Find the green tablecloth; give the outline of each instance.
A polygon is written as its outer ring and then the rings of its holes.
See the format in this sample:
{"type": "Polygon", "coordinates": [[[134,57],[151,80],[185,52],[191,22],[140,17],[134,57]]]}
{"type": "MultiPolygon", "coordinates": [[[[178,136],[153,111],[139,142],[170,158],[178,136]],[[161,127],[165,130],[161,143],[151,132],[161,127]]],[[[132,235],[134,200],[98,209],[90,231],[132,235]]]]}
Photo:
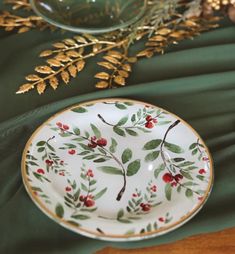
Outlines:
{"type": "Polygon", "coordinates": [[[125,248],[135,248],[156,245],[173,241],[195,234],[209,232],[235,226],[235,172],[234,168],[235,162],[235,26],[228,23],[225,27],[204,34],[192,41],[186,41],[177,46],[171,47],[166,55],[141,60],[134,68],[134,75],[129,79],[127,87],[113,90],[99,91],[94,90],[94,74],[99,70],[94,60],[88,61],[85,70],[71,83],[70,87],[62,86],[55,92],[48,90],[45,95],[39,96],[33,91],[27,94],[19,95],[14,94],[19,84],[24,83],[23,76],[33,71],[33,66],[43,62],[36,57],[40,51],[49,48],[52,42],[65,36],[58,33],[32,31],[24,34],[7,33],[0,30],[0,156],[0,253],[6,254],[25,253],[44,253],[57,254],[92,253],[106,246],[113,246],[125,248]],[[56,224],[41,212],[32,202],[26,192],[22,183],[20,165],[22,151],[26,142],[35,128],[54,113],[72,104],[92,99],[106,97],[115,97],[117,96],[143,100],[160,106],[178,115],[190,123],[205,140],[212,153],[215,165],[215,184],[211,195],[205,206],[198,215],[185,225],[169,234],[154,239],[131,243],[115,243],[93,240],[73,233],[56,224]]]}

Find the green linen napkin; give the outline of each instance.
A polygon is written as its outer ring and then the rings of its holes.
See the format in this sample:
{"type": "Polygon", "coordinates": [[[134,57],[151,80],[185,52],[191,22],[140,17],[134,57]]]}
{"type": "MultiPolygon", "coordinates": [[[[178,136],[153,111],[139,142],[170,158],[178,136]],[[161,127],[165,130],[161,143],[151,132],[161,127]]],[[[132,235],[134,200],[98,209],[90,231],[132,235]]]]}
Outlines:
{"type": "Polygon", "coordinates": [[[204,34],[192,41],[186,41],[169,49],[169,53],[165,55],[142,60],[134,66],[133,75],[130,79],[127,87],[113,90],[99,91],[94,90],[94,74],[99,71],[94,59],[88,61],[86,68],[77,78],[73,80],[70,86],[62,86],[55,92],[49,90],[42,96],[37,95],[35,91],[22,95],[15,95],[18,85],[24,82],[22,77],[33,71],[34,66],[43,62],[37,56],[39,52],[50,47],[51,43],[65,36],[58,32],[54,33],[33,31],[23,34],[0,32],[0,157],[0,253],[9,254],[21,253],[26,254],[38,253],[49,254],[88,254],[107,246],[113,246],[121,248],[136,248],[157,245],[174,241],[195,234],[215,231],[235,226],[235,173],[234,169],[235,161],[235,26],[227,24],[227,26],[204,34]],[[130,243],[117,243],[94,240],[76,234],[58,225],[42,213],[33,203],[27,194],[22,183],[20,167],[21,155],[26,142],[36,127],[56,112],[70,105],[88,100],[106,97],[123,97],[137,99],[152,103],[168,110],[178,115],[190,123],[204,139],[211,150],[215,166],[215,181],[213,190],[207,203],[197,216],[180,228],[166,235],[148,240],[130,243]]]}

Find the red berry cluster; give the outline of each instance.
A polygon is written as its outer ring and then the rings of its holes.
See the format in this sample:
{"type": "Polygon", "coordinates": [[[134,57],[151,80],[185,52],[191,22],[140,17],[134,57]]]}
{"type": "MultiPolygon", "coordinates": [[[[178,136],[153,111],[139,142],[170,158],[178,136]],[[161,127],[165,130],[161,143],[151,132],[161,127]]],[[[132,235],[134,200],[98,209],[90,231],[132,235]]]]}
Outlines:
{"type": "Polygon", "coordinates": [[[199,174],[205,174],[206,172],[206,170],[205,169],[201,169],[197,172],[199,172],[199,174]]]}
{"type": "Polygon", "coordinates": [[[45,163],[49,166],[52,166],[53,162],[53,161],[48,159],[46,161],[45,159],[45,163]]]}
{"type": "Polygon", "coordinates": [[[146,120],[145,127],[150,129],[154,127],[157,122],[157,119],[151,117],[153,116],[149,115],[146,117],[146,120]]]}
{"type": "Polygon", "coordinates": [[[179,174],[177,174],[174,176],[170,173],[165,173],[162,178],[164,182],[169,183],[171,183],[172,188],[173,187],[177,186],[177,183],[179,183],[181,179],[182,180],[183,179],[183,175],[179,174]]]}
{"type": "Polygon", "coordinates": [[[68,150],[68,152],[70,155],[74,155],[76,152],[77,151],[73,149],[69,149],[71,150],[68,150]]]}
{"type": "Polygon", "coordinates": [[[79,200],[84,203],[85,206],[87,207],[91,207],[95,205],[95,201],[92,199],[95,198],[91,195],[83,196],[85,195],[80,195],[79,200]]]}
{"type": "Polygon", "coordinates": [[[88,177],[94,177],[93,171],[90,169],[89,168],[86,174],[88,177]]]}
{"type": "Polygon", "coordinates": [[[88,147],[92,148],[96,148],[98,146],[103,147],[107,145],[107,140],[104,138],[99,138],[98,140],[96,136],[92,136],[94,137],[91,137],[90,144],[89,142],[88,147]]]}
{"type": "Polygon", "coordinates": [[[37,168],[37,173],[40,174],[45,174],[45,173],[44,169],[39,168],[38,170],[37,168]]]}
{"type": "Polygon", "coordinates": [[[147,212],[151,210],[151,205],[147,203],[141,203],[140,206],[142,209],[142,211],[147,212]]]}
{"type": "Polygon", "coordinates": [[[64,131],[69,130],[69,126],[65,124],[60,123],[62,122],[57,122],[56,125],[61,129],[59,130],[64,131]]]}
{"type": "Polygon", "coordinates": [[[157,187],[158,186],[154,185],[150,188],[152,192],[156,192],[157,191],[157,187]]]}

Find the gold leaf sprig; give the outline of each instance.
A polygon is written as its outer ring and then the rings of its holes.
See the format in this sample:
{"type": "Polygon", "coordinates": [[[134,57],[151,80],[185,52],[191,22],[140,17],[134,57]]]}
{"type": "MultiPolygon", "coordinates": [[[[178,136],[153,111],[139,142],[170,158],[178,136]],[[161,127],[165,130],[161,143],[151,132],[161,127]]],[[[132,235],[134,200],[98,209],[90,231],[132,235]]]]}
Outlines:
{"type": "Polygon", "coordinates": [[[193,18],[183,19],[179,21],[177,20],[179,19],[173,20],[162,26],[151,36],[145,44],[146,48],[138,53],[136,57],[152,57],[155,53],[159,53],[164,54],[165,49],[172,44],[177,44],[181,41],[187,39],[192,39],[199,34],[204,31],[214,28],[219,27],[215,22],[220,19],[217,17],[209,17],[205,18],[199,17],[191,17],[193,18]]]}
{"type": "Polygon", "coordinates": [[[103,40],[99,40],[91,35],[78,36],[73,37],[72,39],[64,39],[63,41],[59,42],[53,44],[54,49],[50,50],[46,50],[41,53],[40,56],[41,57],[49,58],[46,60],[47,64],[45,65],[35,67],[36,74],[31,74],[26,76],[26,80],[30,82],[21,86],[17,92],[18,94],[26,92],[36,87],[39,94],[42,94],[45,90],[47,86],[51,86],[54,90],[57,89],[60,79],[66,84],[68,84],[71,78],[75,78],[79,72],[81,72],[84,68],[86,59],[93,57],[98,54],[108,51],[115,47],[123,45],[125,40],[121,41],[117,43],[103,40]]]}
{"type": "Polygon", "coordinates": [[[13,31],[14,29],[19,33],[23,33],[28,31],[31,29],[36,27],[40,29],[41,30],[43,30],[50,27],[51,29],[55,29],[53,27],[44,21],[43,22],[42,18],[34,15],[26,17],[22,17],[20,16],[14,15],[7,11],[4,11],[0,16],[0,27],[2,27],[6,30],[4,31],[13,31]]]}
{"type": "Polygon", "coordinates": [[[15,10],[23,9],[29,11],[33,10],[32,9],[30,4],[28,0],[5,0],[4,2],[5,4],[9,4],[12,5],[12,9],[15,10]]]}
{"type": "Polygon", "coordinates": [[[132,70],[131,64],[135,63],[138,59],[135,57],[128,57],[128,53],[127,48],[123,47],[123,54],[119,51],[115,50],[111,50],[107,52],[107,54],[103,56],[104,61],[96,63],[99,65],[105,68],[106,70],[107,71],[97,73],[94,77],[101,80],[96,84],[96,88],[104,89],[105,88],[111,88],[117,86],[123,86],[126,84],[126,80],[129,76],[129,74],[132,70]]]}

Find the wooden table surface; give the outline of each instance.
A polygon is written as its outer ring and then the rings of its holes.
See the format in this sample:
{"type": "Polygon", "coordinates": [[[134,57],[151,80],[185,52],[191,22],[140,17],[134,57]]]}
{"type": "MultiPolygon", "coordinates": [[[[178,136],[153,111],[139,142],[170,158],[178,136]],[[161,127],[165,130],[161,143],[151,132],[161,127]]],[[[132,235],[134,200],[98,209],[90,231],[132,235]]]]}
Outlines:
{"type": "Polygon", "coordinates": [[[102,250],[97,252],[96,254],[235,254],[235,228],[230,228],[232,229],[228,229],[214,233],[204,234],[190,237],[170,244],[166,244],[158,246],[139,249],[126,250],[116,249],[108,247],[102,250]]]}

